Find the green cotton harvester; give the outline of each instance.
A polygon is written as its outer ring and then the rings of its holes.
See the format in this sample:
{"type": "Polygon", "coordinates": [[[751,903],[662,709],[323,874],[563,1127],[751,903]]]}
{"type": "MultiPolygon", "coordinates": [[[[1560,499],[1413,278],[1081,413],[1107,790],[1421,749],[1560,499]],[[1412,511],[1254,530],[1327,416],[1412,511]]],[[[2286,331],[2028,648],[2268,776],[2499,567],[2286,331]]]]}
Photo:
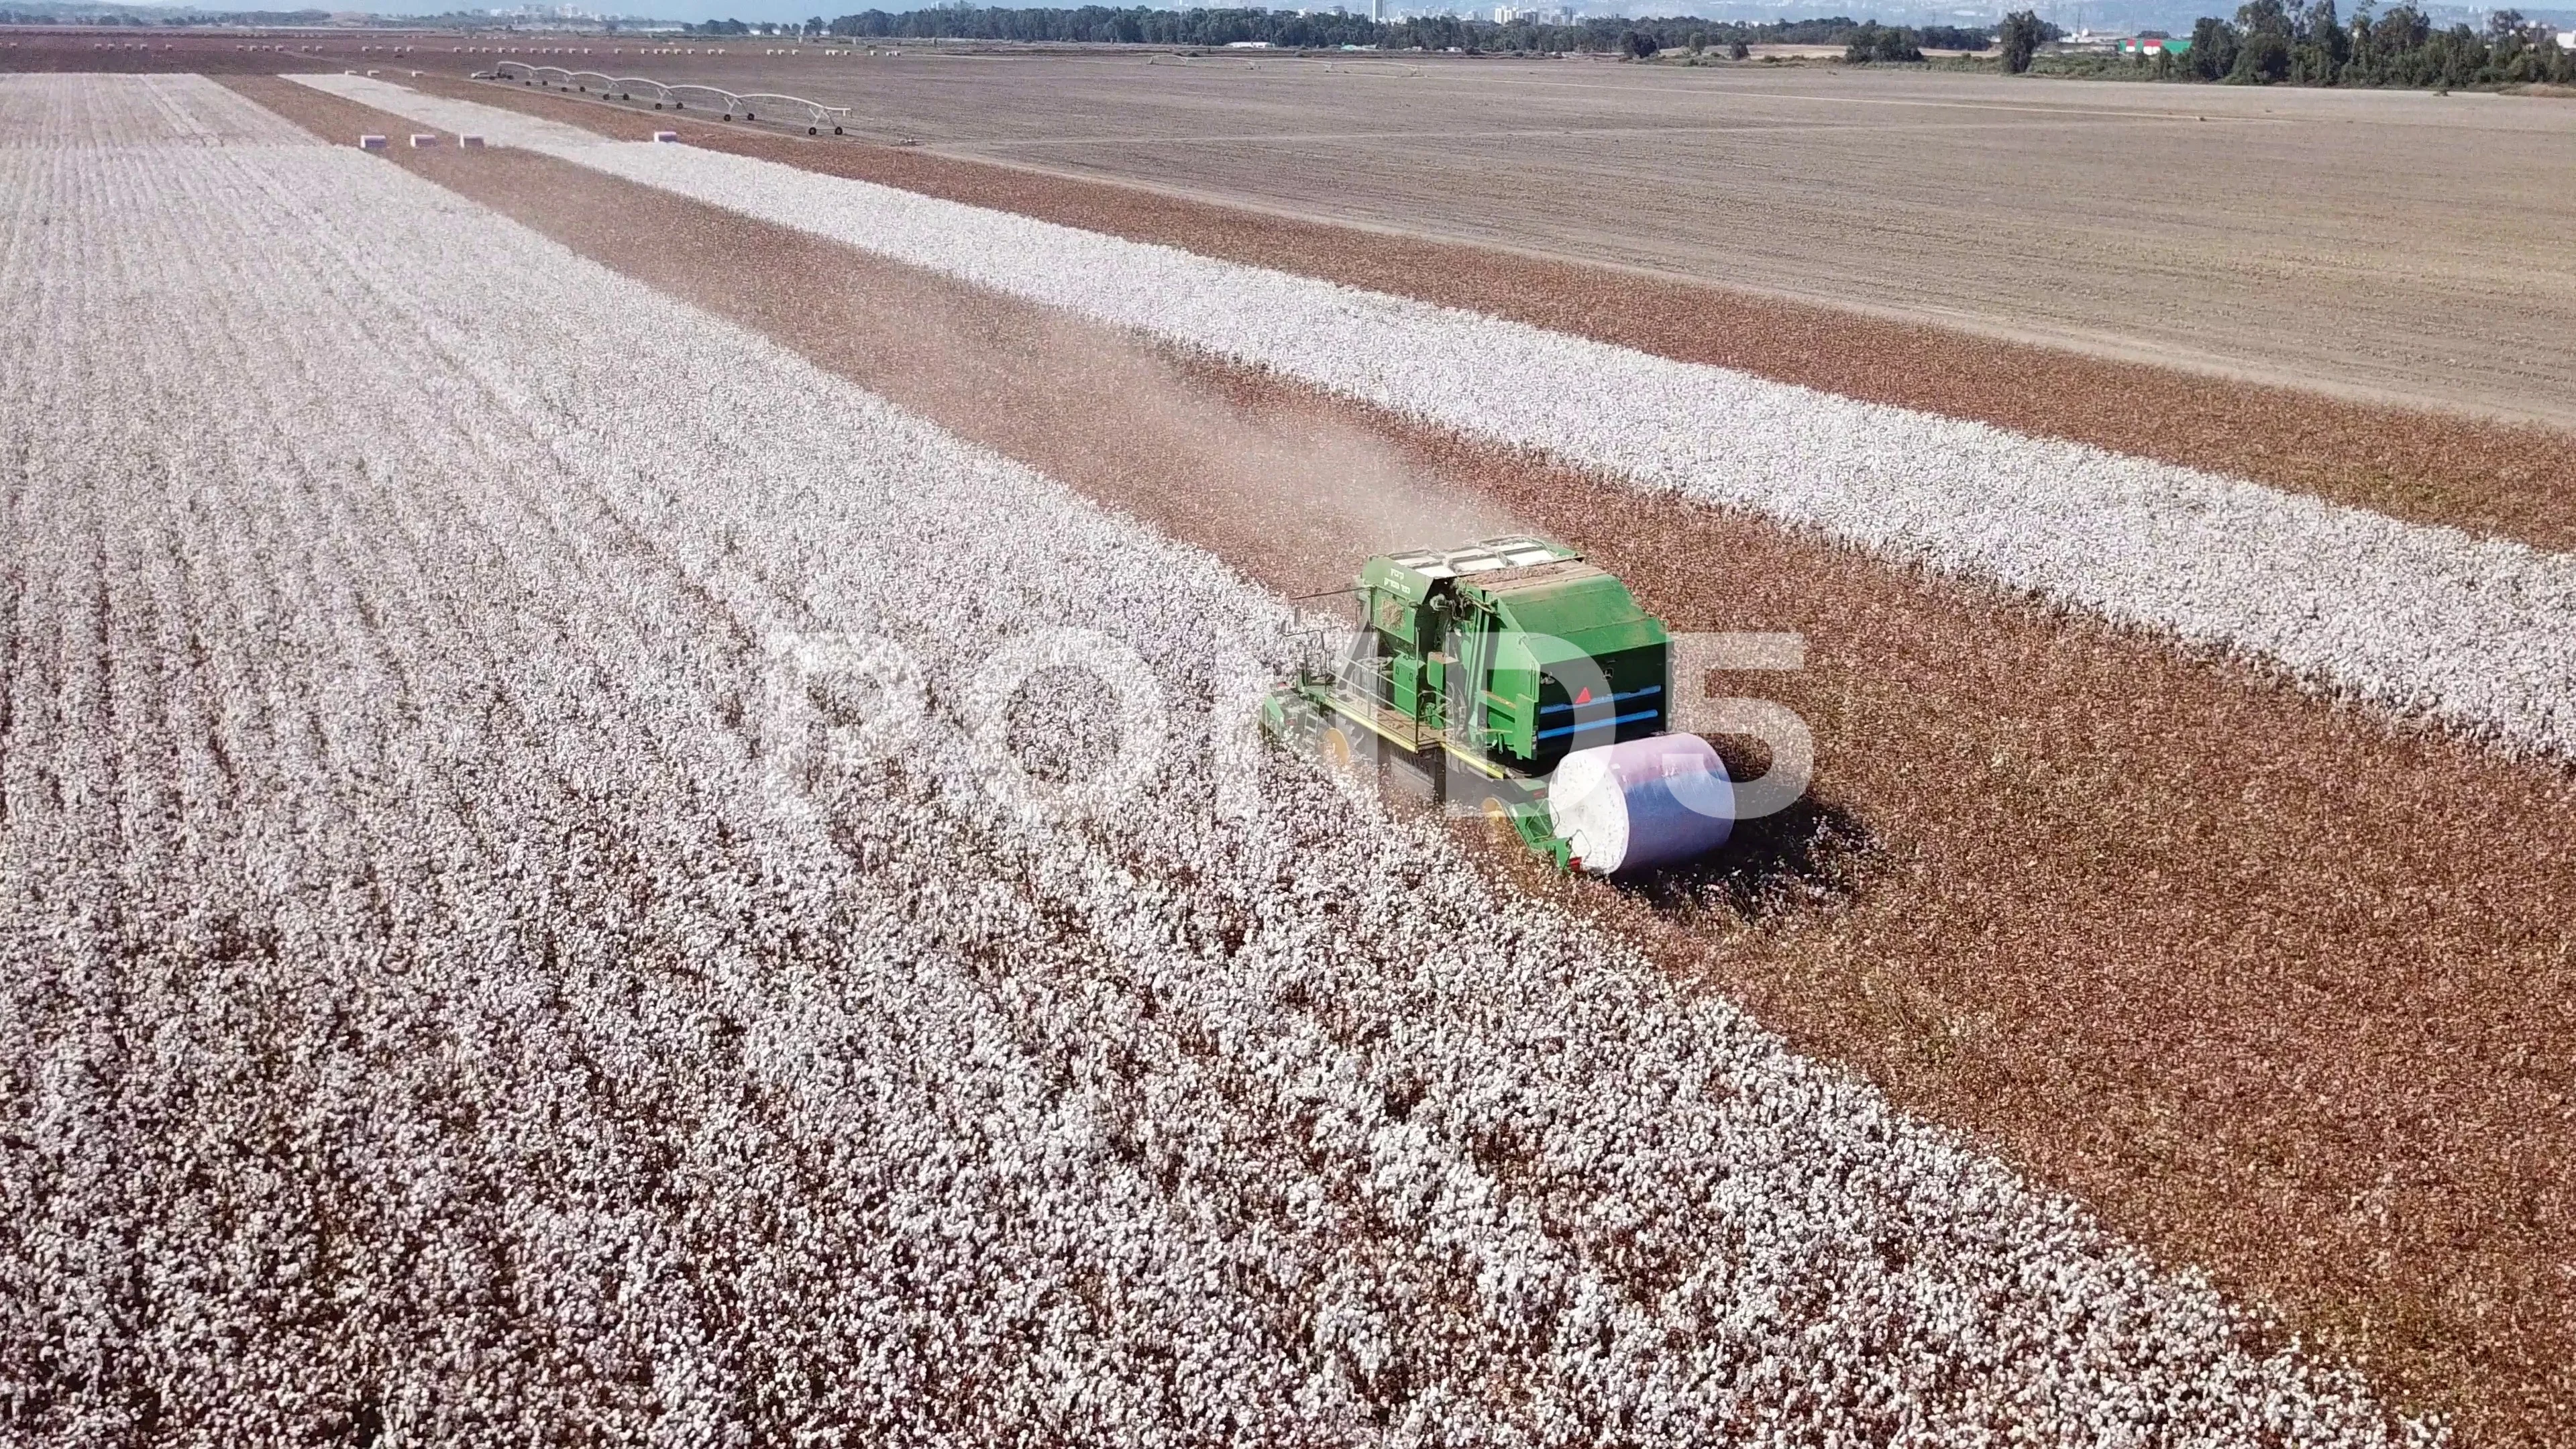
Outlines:
{"type": "Polygon", "coordinates": [[[1330,664],[1312,664],[1266,698],[1262,723],[1272,738],[1342,769],[1384,774],[1414,794],[1475,808],[1563,867],[1603,874],[1646,871],[1694,859],[1725,844],[1734,822],[1734,789],[1724,766],[1705,739],[1668,732],[1672,694],[1670,636],[1617,578],[1562,546],[1530,537],[1506,537],[1451,548],[1384,555],[1369,560],[1353,588],[1366,615],[1349,648],[1330,664]]]}

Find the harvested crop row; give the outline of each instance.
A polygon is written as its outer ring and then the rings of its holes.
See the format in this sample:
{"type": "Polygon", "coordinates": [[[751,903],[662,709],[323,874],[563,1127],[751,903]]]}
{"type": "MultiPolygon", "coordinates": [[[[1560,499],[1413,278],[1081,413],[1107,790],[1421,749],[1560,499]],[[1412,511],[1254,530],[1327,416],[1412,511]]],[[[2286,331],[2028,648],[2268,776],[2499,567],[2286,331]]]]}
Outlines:
{"type": "Polygon", "coordinates": [[[2361,1393],[2286,1356],[2249,1357],[2212,1294],[2154,1274],[2071,1212],[1539,907],[1504,903],[1430,841],[1293,771],[1262,780],[1262,822],[1221,817],[1209,761],[1187,757],[1108,826],[1033,818],[992,799],[954,689],[936,689],[920,746],[780,803],[778,719],[762,716],[772,631],[855,630],[903,644],[940,684],[972,678],[995,643],[1044,625],[1087,626],[1135,647],[1185,704],[1282,615],[1219,568],[723,328],[345,149],[99,152],[74,185],[7,159],[6,206],[55,218],[1,260],[7,685],[0,860],[8,1154],[0,1159],[0,1367],[29,1438],[411,1436],[851,1433],[1317,1442],[1408,1429],[1484,1441],[1878,1437],[2378,1441],[2388,1431],[2361,1393]]]}
{"type": "Polygon", "coordinates": [[[1506,445],[1536,449],[1656,490],[1743,509],[1875,551],[2281,665],[2322,687],[2447,722],[2512,750],[2576,759],[2576,558],[2409,524],[2236,480],[1801,389],[1464,313],[692,147],[558,142],[552,124],[359,77],[319,77],[304,83],[433,124],[477,126],[513,143],[1075,312],[1506,445]]]}

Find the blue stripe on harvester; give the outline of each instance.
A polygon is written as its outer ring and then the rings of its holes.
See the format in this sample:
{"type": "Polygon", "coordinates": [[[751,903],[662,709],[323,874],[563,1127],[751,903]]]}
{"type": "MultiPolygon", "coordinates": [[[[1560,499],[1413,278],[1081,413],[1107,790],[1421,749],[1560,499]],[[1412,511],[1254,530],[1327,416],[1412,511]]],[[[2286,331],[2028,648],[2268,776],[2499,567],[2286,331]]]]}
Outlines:
{"type": "MultiPolygon", "coordinates": [[[[1607,701],[1614,704],[1661,693],[1663,686],[1648,686],[1633,691],[1609,696],[1607,701]]],[[[1543,704],[1539,711],[1542,716],[1578,707],[1570,703],[1543,704]]]]}
{"type": "Polygon", "coordinates": [[[1620,715],[1610,722],[1595,722],[1589,725],[1578,724],[1556,727],[1537,732],[1534,738],[1541,740],[1573,733],[1580,729],[1589,728],[1593,729],[1612,728],[1630,723],[1651,720],[1657,717],[1658,711],[1652,709],[1620,715]]]}

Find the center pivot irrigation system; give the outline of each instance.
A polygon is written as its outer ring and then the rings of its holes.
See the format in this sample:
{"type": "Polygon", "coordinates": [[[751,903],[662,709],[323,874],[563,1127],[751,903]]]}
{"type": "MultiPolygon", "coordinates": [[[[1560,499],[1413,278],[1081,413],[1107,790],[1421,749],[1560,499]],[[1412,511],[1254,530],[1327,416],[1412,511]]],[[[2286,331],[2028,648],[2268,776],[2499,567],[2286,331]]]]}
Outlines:
{"type": "Polygon", "coordinates": [[[842,135],[852,113],[848,107],[835,107],[784,94],[731,92],[717,87],[689,83],[669,84],[642,77],[616,77],[603,73],[504,61],[479,78],[518,79],[524,85],[570,90],[630,102],[642,91],[655,109],[685,110],[689,101],[719,112],[722,119],[757,120],[760,108],[808,121],[808,135],[818,135],[827,124],[834,135],[842,135]]]}

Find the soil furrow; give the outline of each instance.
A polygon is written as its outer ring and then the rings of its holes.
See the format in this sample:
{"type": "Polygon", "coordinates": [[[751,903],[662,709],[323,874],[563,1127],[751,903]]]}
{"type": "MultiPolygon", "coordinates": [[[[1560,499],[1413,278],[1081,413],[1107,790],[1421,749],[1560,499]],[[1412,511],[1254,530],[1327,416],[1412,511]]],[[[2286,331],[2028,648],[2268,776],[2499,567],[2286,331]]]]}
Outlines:
{"type": "MultiPolygon", "coordinates": [[[[2561,1051],[2576,977],[2576,791],[2564,774],[2512,765],[2125,635],[1786,535],[1780,530],[1490,450],[1292,387],[1162,356],[1126,338],[800,235],[525,153],[396,153],[394,160],[626,274],[767,335],[828,369],[1204,547],[1286,594],[1328,587],[1369,549],[1509,521],[1566,536],[1630,580],[1677,628],[1798,630],[1809,639],[1809,669],[1727,683],[1792,705],[1818,734],[1818,806],[1767,827],[1728,877],[1650,895],[1516,875],[1613,921],[1668,964],[1744,1001],[1800,1047],[1862,1071],[1914,1111],[1969,1129],[2167,1256],[2195,1263],[2489,1442],[2568,1442],[2576,1328],[2563,1275],[2576,1259],[2576,1197],[2561,1166],[2576,1147],[2576,1082],[2561,1051]]],[[[382,114],[275,80],[236,85],[325,136],[389,127],[382,114]]]]}

